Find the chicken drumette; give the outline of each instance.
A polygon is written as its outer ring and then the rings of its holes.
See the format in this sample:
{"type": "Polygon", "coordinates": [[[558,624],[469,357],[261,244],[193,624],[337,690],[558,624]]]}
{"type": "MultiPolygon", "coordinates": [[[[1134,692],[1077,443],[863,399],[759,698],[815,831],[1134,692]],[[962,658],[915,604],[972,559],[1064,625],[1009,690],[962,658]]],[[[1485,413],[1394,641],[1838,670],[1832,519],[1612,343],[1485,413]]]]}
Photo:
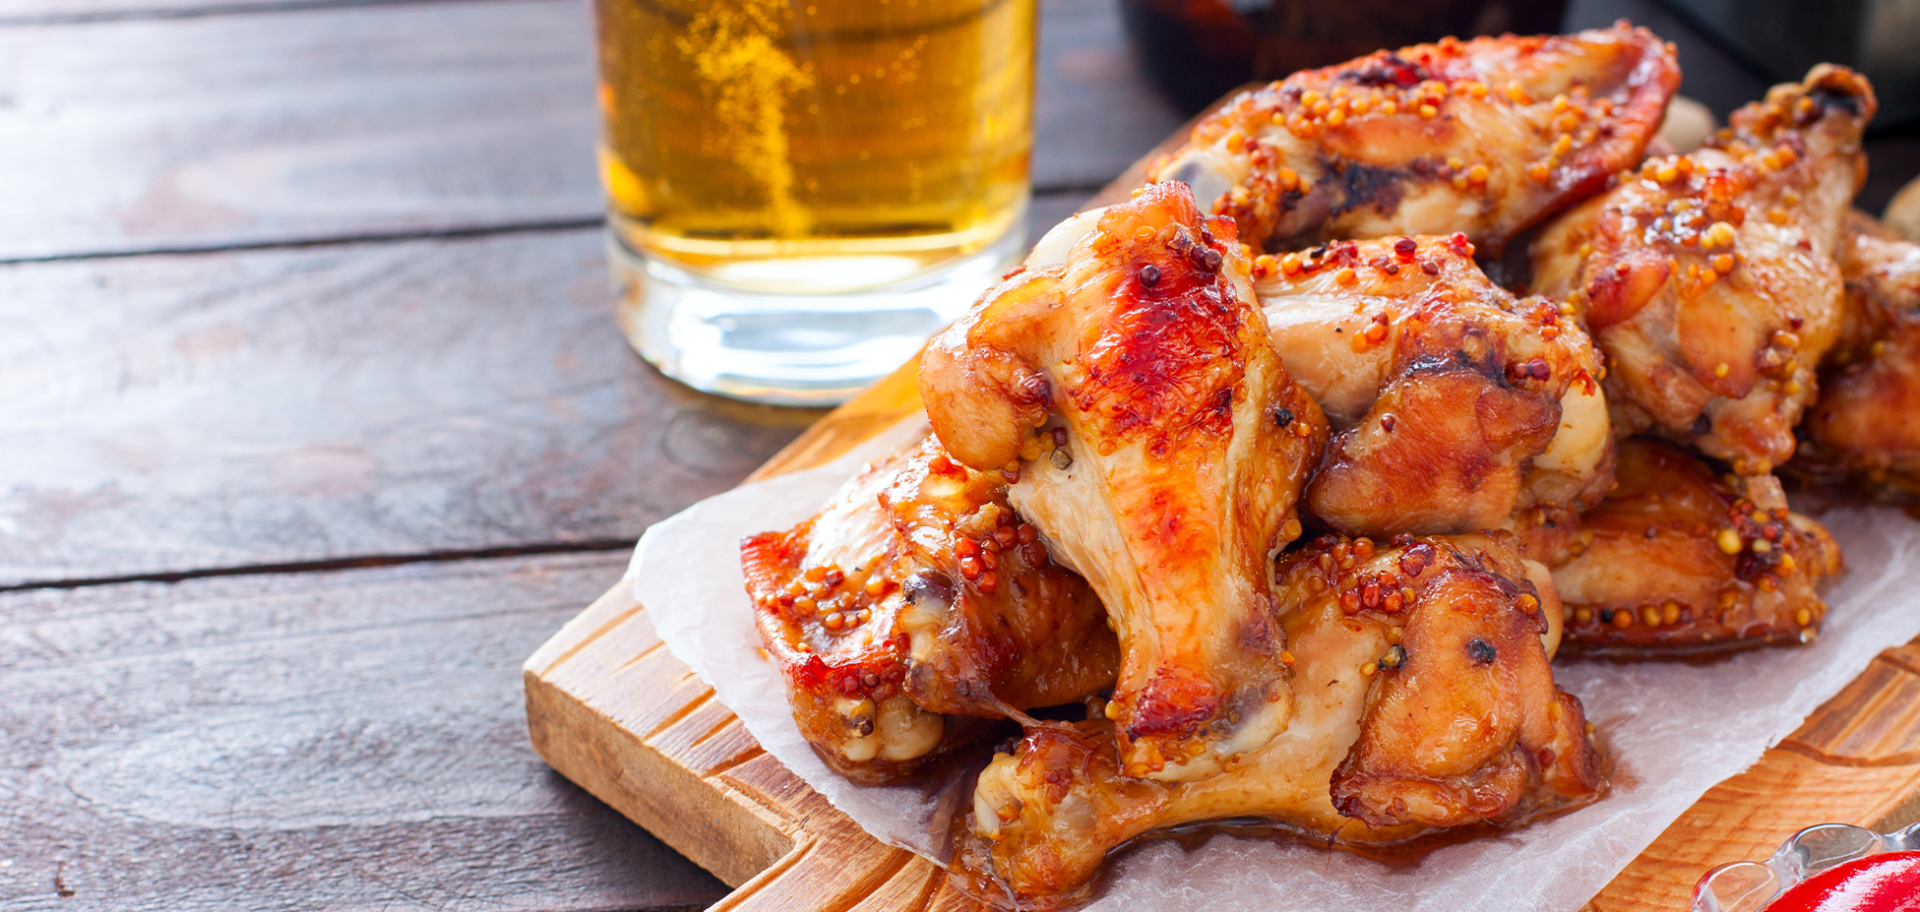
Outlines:
{"type": "Polygon", "coordinates": [[[1489,281],[1472,259],[1472,242],[1460,235],[1335,243],[1308,252],[1256,260],[1255,283],[1277,351],[1295,379],[1322,406],[1336,432],[1306,493],[1308,509],[1334,529],[1349,535],[1442,534],[1502,529],[1523,534],[1528,556],[1551,562],[1559,556],[1577,525],[1577,513],[1598,502],[1612,482],[1613,446],[1596,353],[1582,328],[1546,298],[1517,298],[1489,281]]]}
{"type": "Polygon", "coordinates": [[[1282,560],[1277,588],[1288,649],[1279,659],[1291,666],[1298,693],[1292,726],[1259,748],[1227,760],[1221,773],[1200,781],[1165,783],[1122,776],[1113,727],[1103,720],[1034,730],[982,772],[960,846],[960,861],[982,891],[1001,893],[1031,908],[1077,900],[1111,850],[1150,830],[1208,819],[1258,817],[1337,845],[1359,846],[1398,843],[1438,829],[1480,823],[1506,824],[1591,801],[1604,786],[1579,701],[1555,687],[1549,665],[1561,609],[1543,569],[1521,559],[1507,535],[1398,538],[1384,548],[1364,539],[1326,538],[1282,560]]]}
{"type": "Polygon", "coordinates": [[[1553,569],[1553,579],[1570,614],[1566,627],[1570,647],[1583,651],[1641,654],[1715,651],[1812,640],[1827,609],[1816,590],[1821,579],[1840,570],[1840,549],[1820,523],[1789,511],[1778,481],[1770,475],[1722,479],[1698,458],[1660,441],[1636,437],[1622,442],[1617,469],[1618,487],[1595,509],[1584,515],[1578,557],[1553,569]]]}
{"type": "Polygon", "coordinates": [[[1122,644],[1120,677],[1107,711],[1116,724],[1121,772],[1174,781],[1212,775],[1225,758],[1263,745],[1287,726],[1290,695],[1270,587],[1273,556],[1302,532],[1294,505],[1327,433],[1320,409],[1292,382],[1272,349],[1248,277],[1251,267],[1229,219],[1202,216],[1185,184],[1165,182],[1098,214],[1072,244],[1042,243],[1023,271],[988,292],[974,310],[931,342],[921,364],[921,388],[935,432],[954,457],[973,467],[1017,475],[1010,501],[1039,530],[1054,557],[1084,575],[1105,605],[1122,644]]]}
{"type": "Polygon", "coordinates": [[[1848,475],[1884,493],[1920,494],[1920,248],[1865,216],[1857,213],[1848,221],[1837,257],[1846,285],[1847,305],[1840,338],[1822,371],[1820,398],[1800,428],[1803,448],[1791,467],[1822,477],[1848,475]]]}
{"type": "Polygon", "coordinates": [[[1244,241],[1271,249],[1303,246],[1322,239],[1465,232],[1477,243],[1498,250],[1512,237],[1555,209],[1602,189],[1611,174],[1638,161],[1680,79],[1673,51],[1650,32],[1622,25],[1565,36],[1480,38],[1384,51],[1337,66],[1302,72],[1237,98],[1195,127],[1190,143],[1150,169],[1149,179],[1186,181],[1213,211],[1236,218],[1244,241]]]}
{"type": "Polygon", "coordinates": [[[1815,369],[1841,328],[1842,278],[1832,256],[1849,202],[1865,176],[1859,139],[1876,106],[1867,80],[1844,68],[1821,64],[1801,83],[1775,87],[1764,101],[1746,106],[1699,151],[1650,159],[1606,193],[1555,220],[1532,246],[1535,291],[1573,304],[1608,359],[1607,394],[1617,424],[1691,444],[1744,474],[1765,475],[1794,454],[1794,427],[1816,392],[1815,369]]]}
{"type": "Polygon", "coordinates": [[[795,719],[804,736],[834,769],[861,782],[893,780],[978,728],[963,717],[1000,718],[1014,711],[1074,702],[1112,685],[1118,663],[1118,645],[1094,594],[1078,576],[1052,563],[1036,534],[1009,506],[1001,473],[975,471],[953,462],[931,439],[852,478],[820,514],[791,531],[760,534],[742,543],[743,568],[763,643],[784,674],[795,719]]]}

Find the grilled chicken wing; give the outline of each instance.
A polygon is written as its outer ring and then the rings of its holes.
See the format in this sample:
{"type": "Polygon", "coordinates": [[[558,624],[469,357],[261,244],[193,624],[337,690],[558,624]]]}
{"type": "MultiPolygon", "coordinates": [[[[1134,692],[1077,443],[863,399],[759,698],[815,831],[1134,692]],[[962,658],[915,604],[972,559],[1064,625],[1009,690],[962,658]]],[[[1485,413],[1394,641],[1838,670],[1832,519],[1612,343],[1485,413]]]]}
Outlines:
{"type": "Polygon", "coordinates": [[[1618,424],[1691,443],[1744,474],[1766,475],[1794,453],[1794,426],[1816,393],[1815,368],[1840,328],[1842,281],[1832,256],[1848,204],[1865,175],[1860,136],[1876,105],[1866,80],[1846,68],[1820,65],[1800,84],[1782,86],[1732,115],[1731,124],[1694,153],[1650,159],[1606,194],[1573,210],[1548,227],[1532,247],[1535,291],[1575,304],[1608,359],[1607,394],[1618,424]]]}
{"type": "Polygon", "coordinates": [[[1441,534],[1496,529],[1527,533],[1529,557],[1551,561],[1577,526],[1577,513],[1598,502],[1612,482],[1613,447],[1596,352],[1581,327],[1544,298],[1519,299],[1489,281],[1472,259],[1473,245],[1462,235],[1334,243],[1309,252],[1256,260],[1255,282],[1274,344],[1292,376],[1323,408],[1336,432],[1305,495],[1311,511],[1338,532],[1352,535],[1441,534]]]}
{"type": "Polygon", "coordinates": [[[1390,546],[1329,537],[1283,559],[1278,590],[1297,694],[1292,726],[1259,748],[1226,761],[1222,773],[1199,781],[1167,783],[1122,777],[1112,728],[1100,719],[1070,727],[1036,729],[982,772],[960,847],[960,861],[982,890],[1003,892],[1023,904],[1042,906],[1076,900],[1112,849],[1151,830],[1209,819],[1257,817],[1343,845],[1389,845],[1438,829],[1483,822],[1505,825],[1592,800],[1604,786],[1579,701],[1555,687],[1549,665],[1553,618],[1561,611],[1543,567],[1521,560],[1506,536],[1399,538],[1390,546]]]}
{"type": "Polygon", "coordinates": [[[1150,180],[1185,180],[1214,211],[1237,219],[1243,241],[1273,249],[1304,246],[1320,239],[1462,232],[1494,251],[1543,216],[1602,189],[1610,175],[1638,161],[1680,79],[1674,52],[1650,32],[1622,25],[1568,36],[1483,38],[1383,51],[1334,67],[1302,72],[1240,97],[1195,127],[1190,143],[1149,169],[1150,180]]]}
{"type": "Polygon", "coordinates": [[[1801,427],[1803,449],[1792,465],[1820,476],[1849,475],[1882,491],[1920,494],[1920,247],[1856,211],[1848,221],[1837,257],[1846,285],[1847,305],[1841,336],[1822,371],[1820,398],[1801,427]]]}
{"type": "Polygon", "coordinates": [[[1327,431],[1320,410],[1290,379],[1272,349],[1249,283],[1250,266],[1230,219],[1201,216],[1186,185],[1165,182],[1098,214],[1072,245],[1042,244],[1024,271],[989,291],[973,311],[932,341],[921,363],[921,389],[935,432],[951,453],[969,466],[1017,473],[1010,500],[1039,529],[1054,557],[1084,575],[1105,604],[1122,643],[1122,666],[1108,713],[1118,724],[1121,768],[1129,775],[1175,780],[1211,774],[1222,759],[1265,743],[1287,725],[1289,694],[1269,588],[1273,555],[1301,533],[1294,505],[1327,431]]]}
{"type": "Polygon", "coordinates": [[[783,671],[798,727],[832,768],[862,782],[895,779],[976,727],[946,716],[997,718],[1012,710],[1071,703],[1112,685],[1118,663],[1118,644],[1093,593],[1078,576],[1050,562],[1034,527],[1022,521],[1007,504],[1005,479],[956,464],[931,439],[853,478],[820,514],[791,531],[760,534],[742,542],[743,566],[764,646],[783,671]]]}
{"type": "Polygon", "coordinates": [[[1810,642],[1827,608],[1816,591],[1821,579],[1841,569],[1839,546],[1818,522],[1789,511],[1777,480],[1768,475],[1738,478],[1738,491],[1697,458],[1667,444],[1647,438],[1630,438],[1621,444],[1617,489],[1583,519],[1584,551],[1553,571],[1553,579],[1570,614],[1565,627],[1572,649],[1623,654],[1719,651],[1778,642],[1810,642]]]}

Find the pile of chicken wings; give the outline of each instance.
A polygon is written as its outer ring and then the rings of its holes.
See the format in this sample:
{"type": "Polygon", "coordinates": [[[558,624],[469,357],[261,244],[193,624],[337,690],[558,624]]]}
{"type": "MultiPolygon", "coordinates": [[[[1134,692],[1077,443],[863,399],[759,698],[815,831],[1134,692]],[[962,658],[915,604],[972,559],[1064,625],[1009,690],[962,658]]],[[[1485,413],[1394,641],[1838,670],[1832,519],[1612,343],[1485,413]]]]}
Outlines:
{"type": "Polygon", "coordinates": [[[1556,687],[1550,662],[1559,651],[1659,657],[1811,641],[1827,612],[1818,587],[1842,566],[1838,546],[1819,522],[1790,511],[1777,472],[1855,481],[1886,494],[1920,487],[1920,250],[1850,208],[1866,172],[1860,139],[1876,105],[1865,78],[1829,64],[1743,108],[1699,149],[1677,152],[1655,135],[1680,76],[1671,45],[1628,24],[1573,35],[1440,41],[1299,74],[1229,101],[1155,166],[1132,200],[1068,219],[925,351],[919,377],[933,436],[855,477],[812,521],[743,543],[744,574],[767,652],[784,672],[798,727],[835,770],[864,783],[908,780],[961,746],[1002,738],[956,828],[958,866],[984,894],[1026,909],[1081,901],[1113,848],[1155,830],[1209,820],[1252,817],[1332,845],[1392,845],[1458,827],[1504,827],[1597,800],[1607,786],[1580,700],[1556,687]]]}

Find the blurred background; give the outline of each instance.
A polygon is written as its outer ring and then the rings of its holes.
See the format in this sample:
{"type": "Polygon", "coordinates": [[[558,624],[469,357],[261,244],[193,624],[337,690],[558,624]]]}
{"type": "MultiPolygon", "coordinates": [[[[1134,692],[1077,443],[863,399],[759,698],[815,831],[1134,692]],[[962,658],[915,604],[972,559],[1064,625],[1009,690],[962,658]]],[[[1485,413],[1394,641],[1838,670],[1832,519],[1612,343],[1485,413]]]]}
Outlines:
{"type": "Polygon", "coordinates": [[[1250,79],[1275,79],[1300,69],[1326,66],[1385,47],[1398,47],[1447,35],[1533,34],[1603,25],[1622,17],[1650,27],[1688,48],[1681,53],[1697,98],[1712,95],[1716,113],[1721,117],[1751,95],[1733,95],[1742,75],[1770,83],[1798,80],[1817,62],[1841,63],[1860,70],[1871,79],[1882,101],[1875,128],[1882,133],[1908,124],[1920,110],[1920,4],[1909,0],[1660,0],[1656,3],[1606,0],[1432,0],[1416,3],[1364,0],[1330,4],[1296,0],[1120,0],[1124,17],[1141,65],[1174,103],[1194,111],[1232,86],[1250,79]]]}
{"type": "MultiPolygon", "coordinates": [[[[1336,4],[1302,0],[1118,0],[1136,64],[1162,97],[1184,114],[1194,114],[1227,91],[1250,80],[1278,79],[1297,70],[1331,65],[1385,47],[1398,47],[1451,35],[1534,34],[1605,26],[1623,17],[1676,43],[1684,75],[1681,93],[1707,105],[1722,123],[1732,110],[1762,94],[1768,85],[1800,79],[1816,62],[1842,63],[1862,71],[1873,81],[1881,106],[1872,131],[1877,139],[1912,135],[1920,112],[1920,3],[1915,0],[1490,0],[1348,0],[1336,4]]],[[[1861,195],[1862,206],[1878,213],[1916,163],[1909,159],[1879,164],[1899,143],[1881,143],[1873,154],[1877,177],[1861,195]]]]}

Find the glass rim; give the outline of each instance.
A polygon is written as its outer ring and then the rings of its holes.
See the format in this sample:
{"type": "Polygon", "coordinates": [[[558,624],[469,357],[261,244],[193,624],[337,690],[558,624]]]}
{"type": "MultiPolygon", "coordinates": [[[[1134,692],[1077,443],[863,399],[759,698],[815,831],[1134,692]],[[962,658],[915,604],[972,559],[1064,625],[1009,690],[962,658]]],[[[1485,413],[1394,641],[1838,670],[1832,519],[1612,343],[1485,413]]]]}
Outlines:
{"type": "Polygon", "coordinates": [[[1713,867],[1695,883],[1690,909],[1694,912],[1760,912],[1795,885],[1838,865],[1882,853],[1920,849],[1920,823],[1884,833],[1853,824],[1831,823],[1809,826],[1791,835],[1764,861],[1738,861],[1713,867]]]}

